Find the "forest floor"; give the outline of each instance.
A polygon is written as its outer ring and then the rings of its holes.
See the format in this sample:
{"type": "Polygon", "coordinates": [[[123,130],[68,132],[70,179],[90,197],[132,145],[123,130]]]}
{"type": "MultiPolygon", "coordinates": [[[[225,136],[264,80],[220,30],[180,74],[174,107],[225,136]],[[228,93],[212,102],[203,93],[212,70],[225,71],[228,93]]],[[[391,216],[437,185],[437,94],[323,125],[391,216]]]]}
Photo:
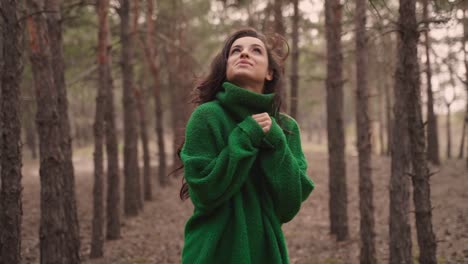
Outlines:
{"type": "MultiPolygon", "coordinates": [[[[76,190],[79,214],[81,238],[81,251],[83,263],[90,264],[145,264],[160,263],[165,264],[180,263],[184,225],[193,209],[190,201],[181,202],[178,197],[180,185],[180,178],[172,180],[171,185],[163,189],[155,185],[153,201],[146,202],[142,214],[133,218],[122,218],[122,239],[105,242],[105,254],[102,259],[89,260],[91,230],[93,173],[92,154],[77,153],[74,158],[76,181],[76,190]]],[[[338,242],[329,234],[328,181],[327,155],[304,147],[309,160],[309,175],[316,184],[316,188],[308,199],[304,203],[299,214],[289,223],[285,224],[283,228],[288,245],[291,264],[336,263],[359,263],[359,208],[357,162],[357,157],[352,155],[347,157],[348,208],[350,239],[345,242],[338,242]]],[[[468,174],[463,160],[447,160],[442,167],[430,169],[439,172],[431,178],[433,214],[433,222],[438,243],[438,263],[468,263],[468,174]]],[[[39,239],[38,235],[40,211],[40,185],[37,161],[24,160],[23,169],[23,218],[22,245],[23,263],[39,263],[39,239]]],[[[379,263],[387,263],[389,258],[388,247],[389,184],[390,170],[390,159],[387,157],[373,156],[374,204],[375,208],[377,257],[379,263]]],[[[414,223],[414,213],[410,213],[413,238],[413,254],[416,261],[418,253],[414,223]]]]}

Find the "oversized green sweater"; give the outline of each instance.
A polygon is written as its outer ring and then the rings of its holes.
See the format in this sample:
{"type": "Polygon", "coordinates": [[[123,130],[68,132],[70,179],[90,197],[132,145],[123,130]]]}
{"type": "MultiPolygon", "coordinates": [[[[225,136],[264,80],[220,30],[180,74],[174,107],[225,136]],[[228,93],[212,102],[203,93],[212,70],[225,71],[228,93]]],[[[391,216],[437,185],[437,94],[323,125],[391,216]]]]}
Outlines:
{"type": "Polygon", "coordinates": [[[182,256],[182,264],[280,264],[289,263],[286,244],[281,228],[282,223],[290,221],[298,212],[302,203],[314,188],[314,184],[306,174],[307,163],[302,151],[298,125],[294,119],[285,115],[280,115],[282,128],[290,132],[284,132],[273,116],[271,130],[266,135],[251,115],[267,111],[272,116],[274,94],[258,94],[226,82],[216,96],[216,100],[199,105],[192,114],[186,128],[186,138],[181,153],[186,181],[189,187],[189,193],[195,209],[185,228],[185,240],[182,256]]]}

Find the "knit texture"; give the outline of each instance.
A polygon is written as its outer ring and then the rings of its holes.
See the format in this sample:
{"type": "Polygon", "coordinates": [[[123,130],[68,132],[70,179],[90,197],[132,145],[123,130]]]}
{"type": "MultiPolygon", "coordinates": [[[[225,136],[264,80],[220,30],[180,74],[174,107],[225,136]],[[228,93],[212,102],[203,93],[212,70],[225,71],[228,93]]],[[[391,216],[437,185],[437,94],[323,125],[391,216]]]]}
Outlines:
{"type": "Polygon", "coordinates": [[[182,256],[182,263],[189,264],[281,264],[289,263],[287,249],[281,226],[292,219],[298,212],[302,203],[309,195],[314,188],[314,182],[306,175],[307,165],[301,146],[299,127],[293,118],[280,113],[282,128],[292,133],[284,132],[273,116],[271,130],[266,135],[251,115],[266,112],[274,115],[273,102],[274,94],[258,94],[226,82],[216,96],[215,100],[199,105],[192,114],[187,124],[185,143],[181,152],[186,182],[188,183],[190,197],[195,207],[194,212],[185,227],[185,240],[182,256]]]}

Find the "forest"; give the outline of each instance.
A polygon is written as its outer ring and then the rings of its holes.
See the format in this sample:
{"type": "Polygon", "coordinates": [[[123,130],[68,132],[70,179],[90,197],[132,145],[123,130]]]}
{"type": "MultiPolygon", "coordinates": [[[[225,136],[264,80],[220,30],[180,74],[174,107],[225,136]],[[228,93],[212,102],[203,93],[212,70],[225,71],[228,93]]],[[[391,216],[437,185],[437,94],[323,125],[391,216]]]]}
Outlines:
{"type": "Polygon", "coordinates": [[[79,0],[1,0],[0,9],[0,264],[34,263],[49,264],[105,264],[181,263],[185,224],[194,211],[193,201],[180,198],[184,174],[178,152],[184,141],[186,124],[197,104],[193,101],[195,85],[208,73],[214,57],[221,52],[225,39],[235,30],[251,27],[269,36],[282,36],[284,40],[283,99],[281,111],[294,118],[300,127],[302,149],[308,162],[307,175],[315,182],[315,188],[294,219],[282,226],[291,264],[330,263],[468,263],[468,0],[79,0]]]}

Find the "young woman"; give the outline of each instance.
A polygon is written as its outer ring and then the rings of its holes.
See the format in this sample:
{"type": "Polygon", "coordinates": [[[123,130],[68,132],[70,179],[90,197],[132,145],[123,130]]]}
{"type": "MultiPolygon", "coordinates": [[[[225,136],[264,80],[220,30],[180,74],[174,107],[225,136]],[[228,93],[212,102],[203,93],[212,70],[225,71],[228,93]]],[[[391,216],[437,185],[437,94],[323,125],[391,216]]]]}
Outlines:
{"type": "Polygon", "coordinates": [[[281,70],[278,58],[265,36],[252,29],[244,29],[236,32],[227,39],[221,52],[214,58],[209,75],[196,87],[198,107],[194,110],[187,124],[185,142],[180,152],[180,156],[184,166],[185,182],[181,190],[181,198],[190,198],[194,205],[195,209],[185,228],[185,242],[182,254],[182,263],[193,264],[228,264],[289,263],[286,244],[280,225],[291,220],[298,212],[302,203],[314,188],[314,183],[306,176],[307,163],[302,151],[298,124],[294,119],[284,114],[279,113],[281,102],[281,70]]]}

